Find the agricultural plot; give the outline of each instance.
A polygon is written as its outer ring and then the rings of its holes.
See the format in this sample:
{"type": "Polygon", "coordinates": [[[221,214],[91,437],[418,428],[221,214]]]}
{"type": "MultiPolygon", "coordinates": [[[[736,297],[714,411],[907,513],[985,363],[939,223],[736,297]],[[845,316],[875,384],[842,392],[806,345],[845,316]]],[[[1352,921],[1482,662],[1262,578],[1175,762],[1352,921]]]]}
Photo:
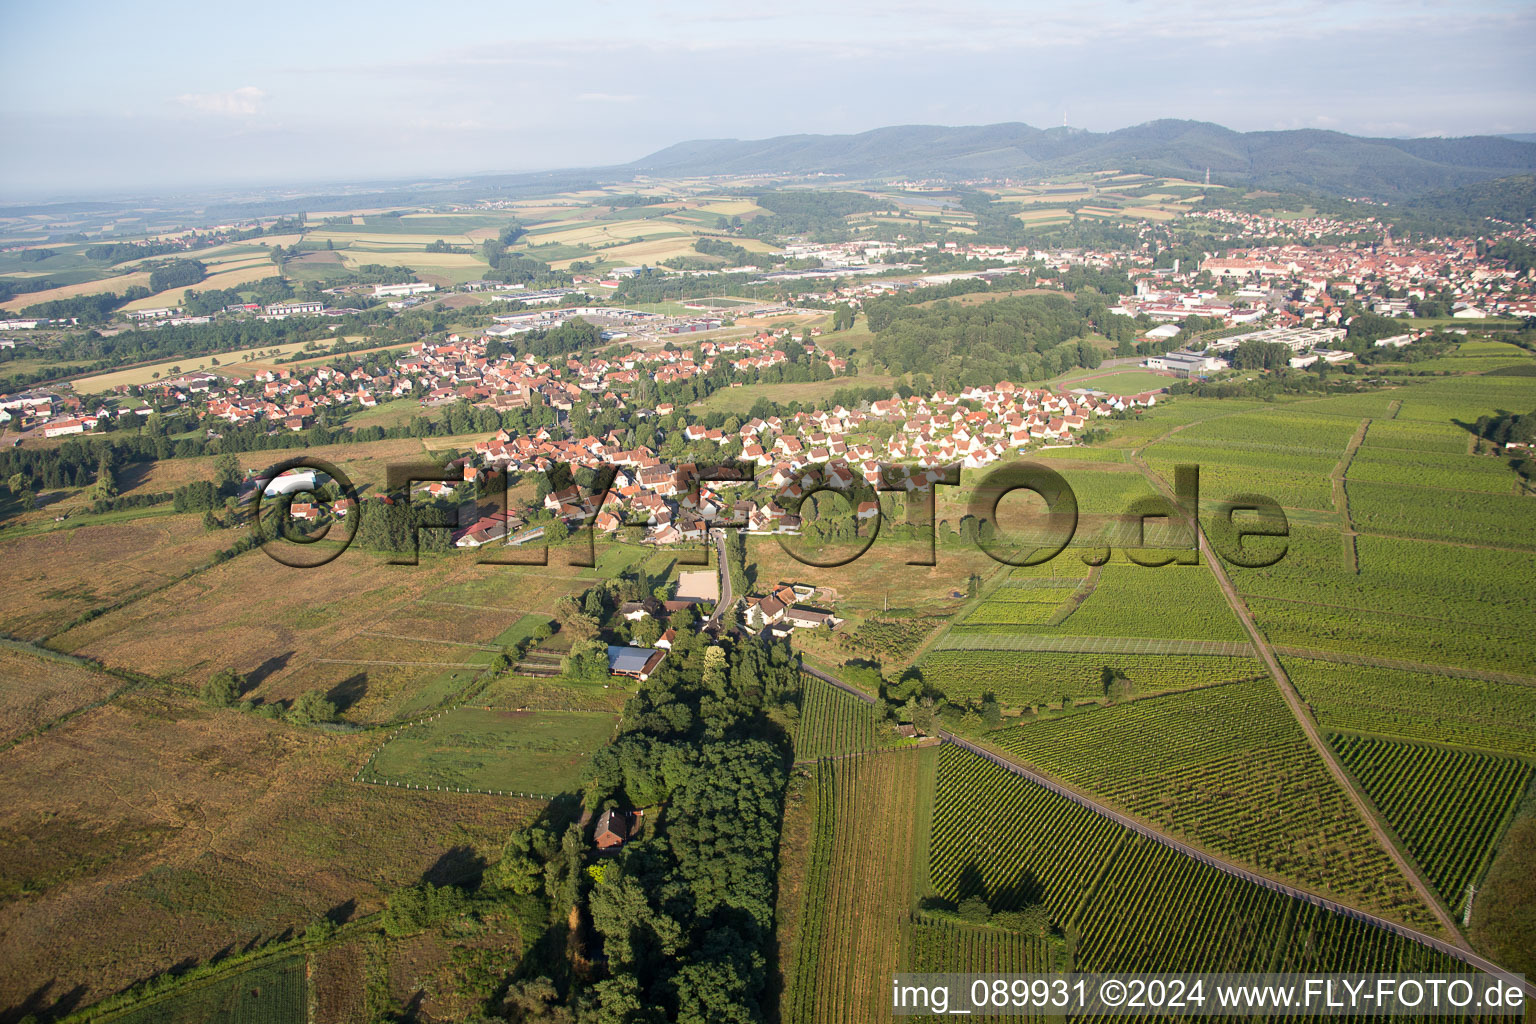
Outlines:
{"type": "Polygon", "coordinates": [[[1522,581],[1536,574],[1536,557],[1528,552],[1430,544],[1410,539],[1365,535],[1358,537],[1359,575],[1347,570],[1337,532],[1292,522],[1286,556],[1265,569],[1229,568],[1231,579],[1271,642],[1287,647],[1520,673],[1529,671],[1532,657],[1531,628],[1536,626],[1536,609],[1524,598],[1522,581]]]}
{"type": "Polygon", "coordinates": [[[228,532],[204,532],[196,515],[147,517],[102,524],[55,530],[0,542],[0,561],[6,586],[0,586],[0,631],[32,641],[60,630],[82,614],[109,606],[164,585],[182,574],[209,563],[216,552],[233,541],[228,532]]]}
{"type": "Polygon", "coordinates": [[[794,948],[782,950],[786,984],[779,1008],[785,1024],[888,1020],[891,976],[903,968],[903,924],[915,898],[932,809],[933,747],[824,762],[816,768],[816,801],[809,858],[799,909],[794,948]]]}
{"type": "Polygon", "coordinates": [[[1106,669],[1129,678],[1133,693],[1148,694],[1186,689],[1263,675],[1262,665],[1254,658],[1217,655],[1197,655],[1030,652],[967,650],[942,650],[929,653],[920,664],[926,680],[954,700],[975,700],[990,692],[1004,707],[1023,707],[1064,702],[1103,699],[1107,688],[1106,669]]]}
{"type": "Polygon", "coordinates": [[[1011,910],[1026,904],[1043,903],[1053,919],[1064,923],[1075,918],[1094,881],[1125,836],[1125,831],[1108,819],[1061,798],[961,748],[946,744],[939,753],[929,860],[931,885],[936,894],[955,903],[970,897],[984,898],[993,910],[1011,910]]]}
{"type": "Polygon", "coordinates": [[[1516,476],[1502,460],[1479,456],[1398,449],[1362,447],[1348,468],[1348,481],[1351,487],[1359,483],[1374,483],[1508,495],[1514,491],[1516,476]]]}
{"type": "MultiPolygon", "coordinates": [[[[1499,494],[1351,482],[1349,486],[1351,515],[1359,531],[1487,546],[1536,550],[1535,501],[1509,493],[1499,494]]],[[[1514,482],[1511,474],[1510,491],[1514,482]]]]}
{"type": "MultiPolygon", "coordinates": [[[[1148,446],[1144,453],[1150,467],[1171,481],[1175,464],[1198,464],[1201,470],[1201,493],[1209,499],[1241,493],[1260,493],[1271,497],[1289,509],[1332,510],[1330,474],[1357,429],[1361,404],[1345,400],[1330,400],[1301,409],[1269,410],[1210,416],[1148,446]]],[[[1375,409],[1382,403],[1373,401],[1363,408],[1375,409]]]]}
{"type": "MultiPolygon", "coordinates": [[[[444,577],[473,568],[445,559],[427,559],[415,567],[386,566],[378,556],[354,550],[319,568],[300,570],[280,566],[259,552],[247,553],[57,635],[49,643],[56,648],[193,686],[201,686],[211,673],[227,667],[264,683],[281,681],[281,674],[333,655],[338,645],[391,611],[434,588],[444,577]]],[[[368,660],[406,660],[397,657],[368,660]]]]}
{"type": "Polygon", "coordinates": [[[796,760],[811,760],[873,750],[878,746],[877,730],[872,710],[865,702],[813,676],[802,675],[800,716],[794,738],[796,760]]]}
{"type": "Polygon", "coordinates": [[[1335,914],[1217,871],[1151,841],[1131,839],[1095,891],[1088,909],[1078,921],[1082,935],[1075,966],[1077,970],[1156,971],[1174,970],[1321,971],[1465,970],[1458,960],[1363,922],[1335,914]]]}
{"type": "Polygon", "coordinates": [[[1021,625],[1039,626],[1049,623],[1055,616],[1060,605],[1056,603],[1028,602],[1009,602],[988,600],[979,605],[961,621],[964,625],[972,627],[991,627],[1021,625]]]}
{"type": "Polygon", "coordinates": [[[1448,422],[1442,423],[1408,419],[1373,419],[1361,450],[1392,451],[1403,451],[1460,455],[1467,454],[1469,436],[1467,431],[1448,422]]]}
{"type": "Polygon", "coordinates": [[[590,754],[610,739],[618,720],[614,714],[601,712],[531,712],[493,711],[480,707],[460,707],[398,731],[383,745],[358,775],[361,781],[405,786],[533,796],[551,796],[579,788],[580,771],[590,754]]]}
{"type": "Polygon", "coordinates": [[[232,710],[210,710],[197,701],[146,688],[65,721],[0,757],[0,786],[7,795],[0,816],[0,988],[19,1000],[46,978],[90,1002],[188,958],[198,961],[311,920],[350,900],[361,915],[378,910],[387,891],[416,882],[446,849],[462,844],[481,854],[498,849],[509,828],[537,813],[543,803],[477,799],[354,784],[348,781],[379,736],[296,728],[232,710]]]}
{"type": "Polygon", "coordinates": [[[878,613],[853,626],[841,628],[834,635],[834,643],[848,652],[875,658],[888,666],[903,663],[911,658],[928,637],[951,621],[947,614],[922,614],[878,613]]]}
{"type": "Polygon", "coordinates": [[[1238,642],[1172,639],[977,633],[948,636],[939,647],[939,651],[1041,651],[1071,653],[1133,654],[1151,655],[1167,654],[1243,656],[1252,653],[1251,644],[1238,642]]]}
{"type": "Polygon", "coordinates": [[[1262,679],[1148,699],[1076,716],[1017,727],[991,736],[1003,748],[1063,780],[1096,793],[1155,826],[1333,898],[1425,928],[1436,923],[1365,826],[1302,733],[1271,680],[1262,679]]]}
{"type": "MultiPolygon", "coordinates": [[[[905,971],[923,973],[1010,974],[1050,974],[1068,969],[1065,945],[1059,940],[1049,940],[991,926],[972,926],[917,912],[904,927],[905,971]]],[[[1030,1018],[976,1014],[965,1019],[1010,1024],[1030,1018]]]]}
{"type": "Polygon", "coordinates": [[[1274,444],[1270,450],[1256,446],[1262,443],[1240,446],[1209,441],[1199,442],[1186,438],[1188,431],[1149,447],[1144,454],[1148,465],[1164,479],[1172,481],[1176,465],[1194,464],[1201,468],[1201,495],[1217,499],[1239,494],[1261,494],[1271,497],[1286,508],[1324,510],[1332,509],[1331,485],[1327,476],[1335,465],[1348,438],[1331,454],[1298,454],[1283,445],[1274,444]]]}
{"type": "MultiPolygon", "coordinates": [[[[1454,969],[1454,960],[1367,924],[1324,911],[1224,873],[1130,833],[1106,819],[966,751],[949,746],[940,750],[930,857],[935,891],[953,900],[963,894],[985,896],[999,910],[1016,901],[1041,903],[1059,928],[1079,934],[1073,969],[1107,971],[1154,970],[1341,970],[1454,969]]],[[[913,942],[914,969],[983,970],[988,968],[926,967],[927,963],[954,963],[930,943],[913,942]]],[[[1008,947],[993,938],[983,956],[996,957],[1008,947]]],[[[957,949],[972,943],[955,936],[957,949]]]]}
{"type": "Polygon", "coordinates": [[[186,986],[174,995],[116,1018],[117,1024],[303,1024],[308,1018],[308,981],[304,956],[293,956],[246,970],[215,981],[186,986]]]}
{"type": "Polygon", "coordinates": [[[126,684],[122,679],[65,660],[40,657],[6,646],[0,646],[0,718],[0,748],[13,741],[66,715],[103,701],[126,684]]]}
{"type": "MultiPolygon", "coordinates": [[[[1473,424],[1480,416],[1496,414],[1499,410],[1528,409],[1536,405],[1536,380],[1526,377],[1498,377],[1485,375],[1477,378],[1467,377],[1416,381],[1408,386],[1397,420],[1426,421],[1442,426],[1454,426],[1456,421],[1473,424]]],[[[1462,360],[1462,369],[1472,369],[1462,360]]],[[[1427,364],[1415,364],[1416,369],[1427,364]]]]}
{"type": "Polygon", "coordinates": [[[940,642],[941,648],[971,647],[1021,650],[1013,644],[1020,633],[1059,637],[1066,645],[1040,648],[1034,635],[1023,649],[1090,650],[1121,650],[1135,638],[1156,639],[1169,648],[1160,653],[1212,653],[1201,646],[1208,642],[1242,643],[1246,635],[1206,567],[1174,565],[1153,568],[1129,564],[1117,550],[1114,560],[1101,568],[1075,591],[999,586],[940,642]],[[1094,639],[1108,646],[1081,645],[1069,638],[1094,639]],[[1026,632],[1009,626],[1030,626],[1026,632]]]}
{"type": "Polygon", "coordinates": [[[1536,687],[1383,668],[1285,658],[1285,669],[1325,730],[1442,743],[1525,757],[1536,744],[1536,687]]]}
{"type": "Polygon", "coordinates": [[[1176,637],[1220,641],[1245,641],[1246,635],[1208,570],[1204,565],[1188,566],[1173,564],[1156,568],[1127,564],[1117,560],[1103,566],[1092,594],[1057,628],[1062,634],[1089,637],[1176,637]]]}
{"type": "Polygon", "coordinates": [[[138,271],[111,277],[89,280],[21,295],[0,304],[0,310],[15,312],[36,304],[111,291],[120,295],[133,286],[149,287],[150,271],[138,271]]]}
{"type": "Polygon", "coordinates": [[[1465,626],[1409,614],[1373,613],[1368,619],[1347,608],[1309,606],[1305,604],[1253,598],[1247,601],[1260,627],[1276,646],[1305,656],[1312,651],[1345,657],[1360,656],[1390,664],[1400,658],[1425,665],[1478,666],[1488,670],[1529,671],[1528,638],[1508,626],[1478,623],[1465,626]]]}
{"type": "Polygon", "coordinates": [[[209,268],[210,272],[204,280],[194,285],[172,288],[128,303],[124,308],[130,310],[180,306],[189,290],[203,291],[235,288],[267,278],[281,276],[281,271],[266,257],[257,257],[247,260],[233,261],[223,265],[209,268]]]}
{"type": "Polygon", "coordinates": [[[1532,764],[1522,760],[1358,736],[1333,737],[1332,742],[1340,757],[1424,870],[1428,881],[1451,907],[1460,907],[1470,887],[1478,882],[1494,856],[1496,843],[1526,791],[1533,773],[1532,764]]]}

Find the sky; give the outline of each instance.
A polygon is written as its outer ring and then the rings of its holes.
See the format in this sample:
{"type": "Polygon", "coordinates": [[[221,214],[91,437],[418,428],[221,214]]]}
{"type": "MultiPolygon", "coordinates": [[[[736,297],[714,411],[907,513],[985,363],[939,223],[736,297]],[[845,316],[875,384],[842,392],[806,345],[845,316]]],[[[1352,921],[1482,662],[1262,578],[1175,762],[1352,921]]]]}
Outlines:
{"type": "Polygon", "coordinates": [[[147,0],[112,5],[54,0],[0,5],[0,128],[8,144],[0,168],[0,202],[325,182],[390,180],[617,164],[684,140],[861,131],[896,124],[980,124],[1007,121],[1105,131],[1166,117],[1212,121],[1239,130],[1318,128],[1392,137],[1536,132],[1536,5],[1527,0],[1169,2],[1138,0],[941,3],[776,0],[760,6],[741,2],[411,3],[271,0],[258,6],[147,0]]]}

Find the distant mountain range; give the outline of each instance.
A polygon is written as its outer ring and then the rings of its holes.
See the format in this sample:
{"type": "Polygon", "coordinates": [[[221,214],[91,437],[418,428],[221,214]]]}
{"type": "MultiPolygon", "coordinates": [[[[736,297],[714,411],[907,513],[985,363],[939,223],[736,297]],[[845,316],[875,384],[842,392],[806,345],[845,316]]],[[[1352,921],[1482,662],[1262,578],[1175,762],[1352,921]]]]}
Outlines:
{"type": "Polygon", "coordinates": [[[914,125],[884,128],[853,135],[791,135],[759,140],[699,140],[673,145],[618,169],[640,173],[673,176],[767,173],[780,174],[839,174],[854,178],[918,178],[1037,177],[1068,172],[1124,170],[1202,180],[1208,168],[1213,183],[1285,190],[1309,189],[1390,200],[1448,190],[1477,182],[1536,171],[1536,137],[1485,136],[1411,139],[1365,138],[1321,130],[1237,132],[1209,122],[1160,120],[1103,134],[1070,128],[1040,129],[1021,123],[960,127],[914,125]]]}
{"type": "Polygon", "coordinates": [[[1067,128],[1040,129],[1018,123],[963,127],[895,126],[852,135],[791,135],[759,140],[699,140],[675,144],[629,164],[442,179],[255,189],[245,193],[32,204],[0,208],[0,216],[154,209],[186,214],[188,221],[211,223],[241,217],[271,216],[308,210],[423,205],[542,195],[626,181],[638,174],[679,177],[764,174],[787,175],[840,174],[851,180],[1037,178],[1072,172],[1118,170],[1202,180],[1209,168],[1212,184],[1387,200],[1400,207],[1407,200],[1427,214],[1522,219],[1535,203],[1536,134],[1410,139],[1362,138],[1336,132],[1309,130],[1240,133],[1205,121],[1161,120],[1106,133],[1067,128]]]}

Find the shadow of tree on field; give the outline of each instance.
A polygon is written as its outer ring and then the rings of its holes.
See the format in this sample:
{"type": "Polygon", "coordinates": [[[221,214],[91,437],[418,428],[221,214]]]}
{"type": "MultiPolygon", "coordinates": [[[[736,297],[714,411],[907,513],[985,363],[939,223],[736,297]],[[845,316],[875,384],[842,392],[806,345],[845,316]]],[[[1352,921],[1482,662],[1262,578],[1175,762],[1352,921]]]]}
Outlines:
{"type": "Polygon", "coordinates": [[[338,683],[327,692],[326,699],[334,704],[338,713],[344,713],[366,695],[368,688],[367,684],[368,678],[366,672],[359,672],[338,683]]]}
{"type": "Polygon", "coordinates": [[[295,653],[291,651],[270,658],[246,675],[246,688],[254,688],[267,678],[282,670],[295,653]]]}
{"type": "Polygon", "coordinates": [[[479,885],[488,863],[483,857],[470,846],[461,844],[448,849],[422,874],[422,881],[437,886],[453,884],[473,889],[479,885]]]}
{"type": "Polygon", "coordinates": [[[48,996],[58,979],[50,979],[31,992],[21,1001],[9,1007],[0,1010],[0,1024],[14,1024],[29,1016],[40,1022],[51,1021],[68,1015],[81,1004],[88,990],[85,985],[79,984],[61,993],[50,1001],[48,996]]]}
{"type": "Polygon", "coordinates": [[[337,925],[345,924],[351,920],[357,909],[356,899],[348,899],[332,907],[323,917],[337,925]]]}
{"type": "Polygon", "coordinates": [[[421,1011],[425,998],[425,991],[419,988],[402,1007],[396,1017],[397,1020],[411,1024],[422,1020],[421,1011]]]}

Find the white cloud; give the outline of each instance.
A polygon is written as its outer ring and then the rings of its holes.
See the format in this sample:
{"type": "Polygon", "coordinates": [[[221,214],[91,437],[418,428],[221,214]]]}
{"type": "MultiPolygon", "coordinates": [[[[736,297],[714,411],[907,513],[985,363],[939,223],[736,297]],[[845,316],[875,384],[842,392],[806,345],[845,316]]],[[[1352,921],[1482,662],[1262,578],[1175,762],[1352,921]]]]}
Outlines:
{"type": "Polygon", "coordinates": [[[206,113],[232,117],[256,116],[267,93],[255,86],[245,86],[226,92],[191,94],[183,94],[177,97],[177,102],[189,108],[206,113]]]}
{"type": "Polygon", "coordinates": [[[578,102],[615,103],[630,103],[637,100],[638,96],[631,94],[619,94],[599,92],[586,92],[578,94],[575,98],[578,102]]]}

